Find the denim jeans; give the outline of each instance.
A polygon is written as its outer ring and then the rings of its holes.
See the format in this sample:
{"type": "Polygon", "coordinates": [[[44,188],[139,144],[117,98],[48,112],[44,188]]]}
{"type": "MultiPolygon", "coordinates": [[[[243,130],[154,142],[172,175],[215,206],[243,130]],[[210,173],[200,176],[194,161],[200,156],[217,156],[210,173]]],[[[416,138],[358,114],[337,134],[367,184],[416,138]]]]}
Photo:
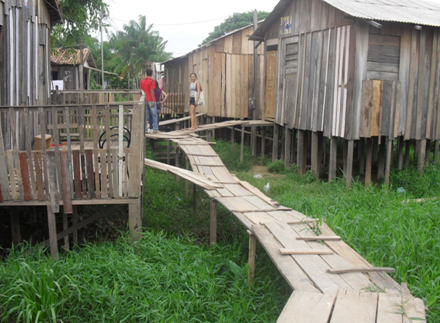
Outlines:
{"type": "Polygon", "coordinates": [[[147,131],[148,125],[149,123],[150,125],[150,130],[157,131],[158,131],[158,116],[156,106],[156,104],[151,101],[147,101],[146,104],[145,123],[145,131],[147,131]]]}

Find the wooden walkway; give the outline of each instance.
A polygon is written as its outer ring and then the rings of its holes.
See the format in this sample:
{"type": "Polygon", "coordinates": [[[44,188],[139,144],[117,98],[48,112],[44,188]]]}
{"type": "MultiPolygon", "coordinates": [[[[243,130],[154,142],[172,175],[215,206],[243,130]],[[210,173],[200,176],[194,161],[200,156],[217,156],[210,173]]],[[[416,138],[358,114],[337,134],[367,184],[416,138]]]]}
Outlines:
{"type": "MultiPolygon", "coordinates": [[[[165,133],[149,134],[148,138],[174,142],[186,155],[192,167],[193,172],[145,159],[146,165],[174,173],[203,187],[206,193],[211,199],[211,219],[213,215],[212,205],[218,202],[225,206],[240,220],[250,233],[250,269],[254,271],[255,244],[252,239],[258,239],[280,272],[292,288],[293,292],[277,322],[320,323],[351,323],[356,322],[363,323],[426,322],[424,301],[412,296],[405,284],[398,285],[386,272],[393,272],[393,268],[375,268],[338,237],[325,223],[319,223],[299,212],[283,206],[272,200],[250,184],[231,175],[209,143],[201,139],[193,132],[182,130],[165,133]]],[[[199,131],[213,130],[223,126],[229,127],[235,123],[229,121],[222,124],[204,125],[199,131]]],[[[239,125],[245,123],[250,121],[238,121],[239,125]]],[[[211,230],[211,235],[216,230],[215,225],[211,230]]]]}

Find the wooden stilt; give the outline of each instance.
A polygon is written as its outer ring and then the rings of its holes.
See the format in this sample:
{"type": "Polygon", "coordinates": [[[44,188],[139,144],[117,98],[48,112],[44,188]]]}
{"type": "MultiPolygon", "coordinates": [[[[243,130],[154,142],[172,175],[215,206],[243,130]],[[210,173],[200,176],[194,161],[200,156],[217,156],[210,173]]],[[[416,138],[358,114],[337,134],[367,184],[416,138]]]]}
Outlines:
{"type": "Polygon", "coordinates": [[[281,140],[281,151],[280,158],[281,160],[285,160],[285,146],[286,132],[282,129],[280,130],[281,140]]]}
{"type": "Polygon", "coordinates": [[[301,130],[298,130],[298,136],[297,153],[297,157],[298,171],[300,175],[304,175],[306,172],[306,156],[307,156],[305,144],[305,131],[301,130]]]}
{"type": "Polygon", "coordinates": [[[129,225],[132,241],[139,241],[141,237],[142,221],[142,203],[141,201],[142,197],[140,197],[138,203],[129,204],[129,225]]]}
{"type": "Polygon", "coordinates": [[[405,143],[405,153],[404,162],[405,168],[409,168],[410,156],[411,140],[407,140],[405,143]]]}
{"type": "Polygon", "coordinates": [[[436,165],[438,165],[439,161],[439,140],[435,140],[437,141],[434,141],[434,154],[433,163],[436,165]]]}
{"type": "Polygon", "coordinates": [[[354,140],[350,140],[348,141],[347,150],[347,160],[346,175],[345,173],[346,179],[346,187],[349,188],[351,187],[352,181],[353,161],[354,144],[354,140]]]}
{"type": "Polygon", "coordinates": [[[426,144],[425,159],[425,166],[429,166],[430,162],[430,154],[431,140],[426,140],[426,144]]]}
{"type": "Polygon", "coordinates": [[[257,151],[257,133],[256,126],[252,126],[251,129],[251,143],[252,159],[252,163],[254,164],[256,163],[257,151]]]}
{"type": "MultiPolygon", "coordinates": [[[[209,137],[211,137],[209,141],[211,141],[211,139],[214,139],[215,141],[216,131],[214,127],[211,131],[211,136],[209,137]]],[[[216,122],[216,118],[214,117],[212,117],[211,122],[211,124],[214,124],[216,122]]]]}
{"type": "Polygon", "coordinates": [[[243,162],[244,146],[244,142],[245,136],[244,136],[245,134],[244,129],[245,129],[243,125],[241,127],[241,138],[240,155],[240,162],[243,162]]]}
{"type": "Polygon", "coordinates": [[[389,187],[390,179],[390,173],[392,161],[393,143],[393,138],[388,138],[388,140],[386,146],[386,160],[385,173],[385,177],[384,182],[385,186],[389,187]]]}
{"type": "MultiPolygon", "coordinates": [[[[188,201],[189,195],[189,181],[187,180],[185,180],[185,190],[186,198],[188,201]]],[[[185,160],[185,169],[189,170],[189,164],[188,157],[186,157],[185,160]]]]}
{"type": "Polygon", "coordinates": [[[56,260],[58,259],[58,248],[57,235],[56,224],[55,215],[52,210],[52,208],[49,204],[47,207],[48,223],[49,235],[50,245],[50,249],[52,257],[56,260]]]}
{"type": "Polygon", "coordinates": [[[21,241],[20,227],[18,210],[17,207],[10,207],[9,210],[10,221],[12,242],[14,246],[17,246],[21,241]]]}
{"type": "Polygon", "coordinates": [[[426,141],[425,139],[419,141],[418,160],[418,172],[421,176],[423,174],[425,161],[426,149],[426,141]]]}
{"type": "Polygon", "coordinates": [[[234,151],[235,137],[235,133],[234,126],[232,126],[231,129],[231,153],[235,152],[234,151]]]}
{"type": "Polygon", "coordinates": [[[404,137],[402,136],[400,136],[398,140],[398,169],[401,170],[403,169],[404,155],[403,150],[404,152],[404,137]]]}
{"type": "Polygon", "coordinates": [[[291,143],[292,135],[292,130],[287,127],[286,126],[285,133],[285,152],[284,167],[286,168],[290,167],[291,163],[291,151],[292,141],[291,143]]]}
{"type": "Polygon", "coordinates": [[[168,140],[167,143],[167,164],[170,165],[171,161],[171,140],[168,140]]]}
{"type": "MultiPolygon", "coordinates": [[[[75,226],[78,224],[79,220],[78,209],[76,205],[75,204],[72,208],[73,212],[72,219],[72,225],[75,226]]],[[[78,244],[78,232],[79,231],[75,230],[73,232],[73,242],[74,244],[78,244]]]]}
{"type": "Polygon", "coordinates": [[[260,148],[261,152],[260,152],[261,154],[261,159],[264,159],[265,155],[265,143],[266,139],[265,141],[266,133],[266,127],[262,126],[264,127],[261,127],[261,132],[262,130],[261,137],[261,150],[260,148]]]}
{"type": "Polygon", "coordinates": [[[329,167],[329,173],[328,180],[331,181],[335,179],[336,179],[337,159],[337,138],[335,137],[331,137],[330,140],[330,148],[329,167]]]}
{"type": "Polygon", "coordinates": [[[319,152],[319,136],[318,132],[312,132],[312,138],[311,157],[311,167],[313,176],[319,178],[319,156],[318,158],[319,152]]]}
{"type": "Polygon", "coordinates": [[[379,157],[378,164],[377,179],[380,179],[384,177],[385,173],[385,169],[386,153],[386,139],[385,141],[383,137],[381,140],[381,142],[379,148],[379,157]]]}
{"type": "Polygon", "coordinates": [[[378,153],[379,137],[373,137],[372,146],[372,164],[377,164],[378,160],[378,153]]]}
{"type": "Polygon", "coordinates": [[[292,135],[291,152],[291,164],[296,164],[297,162],[297,130],[292,129],[292,135]]]}
{"type": "Polygon", "coordinates": [[[343,173],[346,174],[347,172],[347,154],[348,146],[348,142],[349,141],[345,140],[343,142],[343,173]]]}
{"type": "Polygon", "coordinates": [[[249,252],[248,261],[249,265],[248,270],[248,283],[251,289],[255,288],[254,287],[255,279],[255,269],[256,249],[256,239],[252,232],[248,231],[247,231],[249,235],[249,252]]]}
{"type": "Polygon", "coordinates": [[[215,199],[211,199],[210,202],[210,245],[211,247],[217,243],[217,202],[215,199]]]}
{"type": "MultiPolygon", "coordinates": [[[[68,218],[66,212],[64,212],[64,206],[62,210],[63,226],[63,230],[66,230],[68,227],[68,218]]],[[[65,235],[67,236],[64,236],[64,248],[68,250],[70,250],[69,235],[65,235]]]]}
{"type": "Polygon", "coordinates": [[[366,161],[365,176],[365,187],[367,187],[370,185],[371,181],[372,166],[373,158],[373,138],[368,138],[367,141],[366,161]]]}
{"type": "Polygon", "coordinates": [[[359,170],[359,174],[363,175],[364,173],[365,175],[365,140],[364,138],[360,138],[358,142],[358,154],[359,170]]]}
{"type": "Polygon", "coordinates": [[[273,134],[273,138],[272,157],[272,162],[275,162],[278,158],[278,154],[279,136],[279,125],[275,124],[274,123],[273,134]]]}
{"type": "MultiPolygon", "coordinates": [[[[180,149],[178,145],[176,145],[175,150],[175,166],[179,168],[180,167],[179,150],[180,149]]],[[[176,175],[175,178],[175,180],[176,182],[180,180],[180,177],[176,175]]]]}

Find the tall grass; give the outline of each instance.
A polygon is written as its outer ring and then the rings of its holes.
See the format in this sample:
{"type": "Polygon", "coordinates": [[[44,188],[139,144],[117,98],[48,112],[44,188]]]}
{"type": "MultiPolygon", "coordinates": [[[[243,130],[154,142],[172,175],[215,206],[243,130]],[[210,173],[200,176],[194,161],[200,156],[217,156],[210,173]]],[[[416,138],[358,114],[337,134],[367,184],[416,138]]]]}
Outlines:
{"type": "Polygon", "coordinates": [[[367,260],[376,266],[394,267],[397,272],[391,276],[398,282],[407,282],[412,293],[416,296],[424,300],[429,309],[427,315],[430,322],[440,322],[440,201],[434,198],[440,197],[440,167],[433,165],[426,168],[423,176],[418,176],[416,168],[399,171],[394,170],[391,176],[391,184],[389,188],[379,185],[375,185],[365,188],[362,183],[354,182],[351,189],[345,189],[345,181],[322,182],[308,173],[304,176],[299,176],[293,171],[286,171],[284,178],[273,178],[269,176],[257,179],[248,173],[238,173],[239,177],[250,182],[261,190],[266,183],[270,182],[270,189],[266,194],[281,203],[312,217],[325,219],[328,225],[367,260]],[[421,204],[413,199],[426,198],[421,204]]]}

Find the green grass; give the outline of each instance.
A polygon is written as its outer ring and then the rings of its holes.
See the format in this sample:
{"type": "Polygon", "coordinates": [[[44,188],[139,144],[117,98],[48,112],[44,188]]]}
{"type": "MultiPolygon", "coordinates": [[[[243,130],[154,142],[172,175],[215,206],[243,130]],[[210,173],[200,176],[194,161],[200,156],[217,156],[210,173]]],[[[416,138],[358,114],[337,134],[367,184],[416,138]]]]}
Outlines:
{"type": "MultiPolygon", "coordinates": [[[[192,189],[191,184],[186,197],[185,181],[176,181],[174,176],[147,168],[145,176],[143,238],[139,244],[133,245],[125,238],[129,235],[123,232],[118,240],[86,245],[61,253],[58,261],[53,261],[46,251],[28,246],[15,250],[0,264],[0,322],[236,322],[275,322],[292,292],[260,245],[257,250],[256,279],[255,292],[250,290],[246,281],[248,237],[241,223],[223,207],[218,206],[218,246],[208,250],[209,234],[209,200],[203,190],[197,189],[195,214],[193,210],[192,189]]],[[[418,176],[415,168],[392,173],[390,189],[379,185],[364,188],[361,183],[354,182],[351,189],[345,189],[345,181],[322,182],[309,173],[301,177],[296,174],[294,167],[275,176],[265,175],[260,179],[252,177],[249,163],[239,164],[239,146],[234,147],[234,154],[230,150],[230,143],[218,143],[216,148],[231,171],[261,190],[268,181],[271,187],[266,195],[309,216],[326,219],[331,228],[373,265],[394,267],[397,272],[392,276],[398,283],[407,282],[412,293],[423,299],[430,310],[427,314],[429,322],[440,322],[440,236],[439,201],[428,198],[440,196],[440,169],[436,166],[427,167],[423,176],[418,176]],[[414,198],[427,198],[424,203],[400,203],[414,198]]],[[[245,148],[245,159],[249,160],[250,152],[245,148]]]]}

